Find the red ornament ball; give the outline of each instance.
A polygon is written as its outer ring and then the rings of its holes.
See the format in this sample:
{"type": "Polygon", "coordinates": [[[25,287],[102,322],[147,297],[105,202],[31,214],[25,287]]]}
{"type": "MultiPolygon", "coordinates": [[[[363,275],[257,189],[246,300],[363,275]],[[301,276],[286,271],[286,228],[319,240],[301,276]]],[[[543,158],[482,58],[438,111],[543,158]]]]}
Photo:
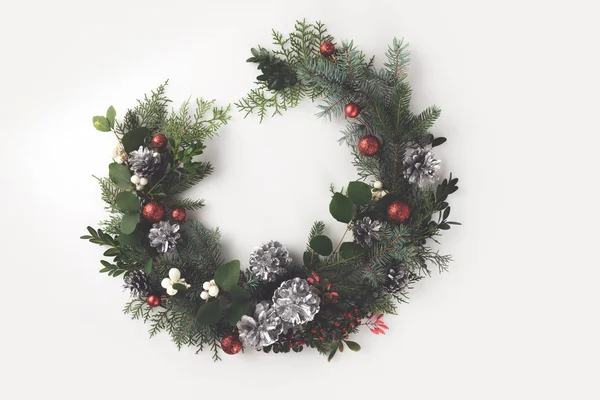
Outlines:
{"type": "Polygon", "coordinates": [[[360,154],[367,157],[371,157],[375,155],[379,152],[380,146],[380,142],[378,138],[372,135],[366,135],[359,140],[358,145],[358,149],[360,154]]]}
{"type": "Polygon", "coordinates": [[[401,223],[407,220],[410,216],[410,210],[409,206],[405,203],[397,200],[393,202],[388,206],[387,211],[388,218],[391,222],[396,223],[401,223]]]}
{"type": "Polygon", "coordinates": [[[156,135],[152,137],[151,141],[154,148],[159,149],[163,149],[167,146],[168,142],[168,141],[167,137],[163,134],[156,134],[156,135]]]}
{"type": "Polygon", "coordinates": [[[160,302],[160,297],[156,295],[149,295],[146,300],[147,304],[151,306],[152,307],[156,307],[160,305],[161,301],[160,302]]]}
{"type": "Polygon", "coordinates": [[[171,214],[171,218],[175,221],[179,223],[181,223],[185,221],[186,217],[186,212],[184,209],[180,208],[176,208],[172,210],[171,214]]]}
{"type": "Polygon", "coordinates": [[[242,343],[236,335],[228,335],[222,339],[221,343],[221,347],[223,351],[227,354],[232,355],[236,354],[242,350],[242,343]]]}
{"type": "Polygon", "coordinates": [[[344,111],[346,116],[350,118],[355,118],[358,116],[359,112],[359,108],[358,104],[354,103],[350,103],[345,106],[345,107],[344,111]]]}
{"type": "Polygon", "coordinates": [[[148,221],[152,223],[155,223],[160,221],[164,218],[165,214],[165,208],[162,204],[153,201],[148,203],[143,207],[142,212],[143,217],[148,221]]]}
{"type": "Polygon", "coordinates": [[[332,42],[328,41],[326,41],[320,44],[320,52],[322,56],[328,57],[334,54],[335,52],[335,46],[332,42]]]}

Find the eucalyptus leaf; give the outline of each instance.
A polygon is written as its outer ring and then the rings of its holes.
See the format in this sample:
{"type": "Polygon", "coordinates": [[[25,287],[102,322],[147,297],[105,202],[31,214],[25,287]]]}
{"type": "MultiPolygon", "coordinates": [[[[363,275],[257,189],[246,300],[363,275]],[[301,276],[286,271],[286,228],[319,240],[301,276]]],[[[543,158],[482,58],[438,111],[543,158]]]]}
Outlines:
{"type": "Polygon", "coordinates": [[[329,256],[333,250],[333,246],[332,242],[330,238],[324,235],[319,235],[312,238],[310,242],[310,246],[314,251],[323,256],[329,256]]]}
{"type": "Polygon", "coordinates": [[[145,264],[144,271],[148,274],[150,274],[152,271],[153,263],[153,259],[151,258],[147,260],[145,264]]]}
{"type": "Polygon", "coordinates": [[[347,191],[348,196],[353,203],[358,206],[365,205],[369,204],[372,198],[371,188],[367,183],[356,181],[354,181],[349,183],[347,191]]]}
{"type": "Polygon", "coordinates": [[[115,199],[117,208],[121,211],[126,214],[138,214],[140,210],[140,200],[136,195],[131,192],[121,192],[117,194],[115,199]]]}
{"type": "Polygon", "coordinates": [[[337,220],[341,222],[348,223],[352,220],[355,211],[355,207],[352,203],[349,198],[344,195],[340,193],[334,193],[329,208],[331,215],[337,220]]]}
{"type": "Polygon", "coordinates": [[[352,341],[345,341],[345,343],[348,347],[351,350],[356,352],[361,350],[361,346],[357,343],[352,341]]]}
{"type": "Polygon", "coordinates": [[[365,252],[365,249],[361,246],[356,243],[352,242],[345,242],[341,244],[339,252],[343,259],[347,259],[352,258],[365,252]]]}
{"type": "Polygon", "coordinates": [[[94,116],[93,119],[93,124],[95,128],[99,131],[103,132],[107,132],[111,131],[111,127],[109,122],[106,117],[102,116],[94,116]]]}
{"type": "Polygon", "coordinates": [[[115,163],[110,163],[109,166],[109,176],[110,180],[114,183],[121,189],[130,189],[132,185],[130,180],[131,178],[131,174],[127,166],[123,164],[115,163]]]}
{"type": "Polygon", "coordinates": [[[141,230],[137,229],[133,233],[129,234],[125,234],[121,233],[118,237],[118,240],[121,245],[134,246],[141,244],[143,236],[143,234],[141,230]]]}
{"type": "Polygon", "coordinates": [[[221,309],[218,302],[213,300],[206,303],[199,308],[196,314],[196,323],[203,325],[213,325],[217,323],[221,319],[222,315],[221,309]]]}
{"type": "Polygon", "coordinates": [[[237,285],[235,285],[228,290],[229,293],[235,301],[246,300],[250,298],[250,292],[249,292],[243,288],[237,285]]]}
{"type": "Polygon", "coordinates": [[[145,127],[140,127],[131,130],[123,135],[121,142],[126,152],[129,153],[137,149],[145,144],[145,140],[151,135],[151,131],[145,127]]]}
{"type": "Polygon", "coordinates": [[[232,326],[235,326],[242,316],[247,315],[252,315],[252,308],[249,302],[234,302],[231,307],[227,313],[227,318],[229,322],[232,326]]]}
{"type": "Polygon", "coordinates": [[[219,288],[228,291],[233,287],[237,285],[239,279],[240,271],[240,262],[237,260],[233,260],[219,267],[215,272],[214,279],[219,288]]]}
{"type": "Polygon", "coordinates": [[[116,116],[116,112],[115,108],[111,105],[108,109],[106,113],[106,118],[108,122],[111,129],[115,127],[114,126],[116,116]]]}
{"type": "Polygon", "coordinates": [[[140,216],[139,213],[135,213],[137,214],[128,214],[124,215],[120,223],[120,229],[122,233],[126,234],[130,234],[134,232],[140,220],[140,216]]]}

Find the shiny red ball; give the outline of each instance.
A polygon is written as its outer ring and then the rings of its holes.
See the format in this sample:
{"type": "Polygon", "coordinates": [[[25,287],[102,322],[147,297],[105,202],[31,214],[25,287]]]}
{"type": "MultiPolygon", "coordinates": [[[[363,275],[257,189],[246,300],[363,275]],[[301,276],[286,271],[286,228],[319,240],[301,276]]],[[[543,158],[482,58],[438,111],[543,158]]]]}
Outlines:
{"type": "Polygon", "coordinates": [[[172,210],[171,214],[171,218],[175,221],[179,223],[181,223],[185,221],[187,215],[185,210],[181,208],[176,208],[172,210]]]}
{"type": "Polygon", "coordinates": [[[380,146],[380,142],[378,138],[372,135],[366,135],[359,140],[358,145],[358,149],[360,154],[367,157],[371,157],[375,155],[379,152],[380,146]]]}
{"type": "Polygon", "coordinates": [[[228,335],[222,339],[221,343],[221,347],[223,351],[227,354],[232,355],[236,354],[242,350],[242,343],[236,335],[228,335]]]}
{"type": "Polygon", "coordinates": [[[160,297],[156,295],[149,295],[146,300],[147,304],[151,306],[152,307],[156,307],[160,305],[161,301],[160,302],[160,297]]]}
{"type": "Polygon", "coordinates": [[[326,41],[320,44],[320,52],[322,56],[328,57],[334,54],[335,52],[335,46],[332,42],[328,41],[326,41]]]}
{"type": "Polygon", "coordinates": [[[155,223],[160,221],[164,218],[165,214],[165,208],[162,204],[153,201],[148,203],[143,207],[142,212],[143,217],[148,221],[152,223],[155,223]]]}
{"type": "Polygon", "coordinates": [[[359,108],[358,104],[354,103],[350,103],[345,106],[344,110],[345,114],[348,118],[355,118],[358,116],[359,112],[359,108]]]}
{"type": "Polygon", "coordinates": [[[163,134],[156,134],[156,135],[152,137],[151,141],[154,148],[158,149],[162,149],[166,147],[168,143],[168,141],[167,137],[163,134]]]}
{"type": "Polygon", "coordinates": [[[387,211],[388,218],[391,222],[396,223],[401,223],[407,220],[410,216],[410,210],[409,206],[405,203],[397,200],[393,202],[388,206],[387,211]]]}

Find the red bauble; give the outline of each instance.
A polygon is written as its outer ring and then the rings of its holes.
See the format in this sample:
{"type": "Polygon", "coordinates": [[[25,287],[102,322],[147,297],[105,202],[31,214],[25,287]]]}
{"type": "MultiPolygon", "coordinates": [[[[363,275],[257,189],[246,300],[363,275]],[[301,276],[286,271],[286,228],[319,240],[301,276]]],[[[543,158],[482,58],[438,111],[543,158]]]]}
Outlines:
{"type": "Polygon", "coordinates": [[[354,103],[350,103],[345,106],[345,107],[344,111],[346,116],[350,118],[354,118],[358,116],[359,112],[359,108],[358,104],[354,103]]]}
{"type": "Polygon", "coordinates": [[[221,343],[221,347],[223,351],[227,354],[232,355],[236,354],[242,350],[242,343],[236,335],[228,335],[222,339],[221,343]]]}
{"type": "Polygon", "coordinates": [[[367,157],[371,157],[377,154],[380,148],[380,142],[378,138],[372,135],[366,135],[359,140],[358,145],[358,149],[360,154],[367,157]]]}
{"type": "Polygon", "coordinates": [[[401,223],[407,220],[410,216],[410,210],[409,206],[405,203],[397,200],[393,202],[388,206],[387,211],[388,218],[391,222],[396,223],[401,223]]]}
{"type": "Polygon", "coordinates": [[[152,137],[151,141],[154,148],[158,149],[162,149],[166,147],[168,143],[168,141],[167,137],[163,134],[156,134],[156,135],[152,137]]]}
{"type": "Polygon", "coordinates": [[[165,208],[162,204],[153,201],[148,203],[143,207],[142,214],[145,219],[151,223],[155,223],[160,221],[164,218],[165,212],[165,208]]]}
{"type": "Polygon", "coordinates": [[[329,57],[335,53],[335,46],[332,42],[328,41],[324,42],[320,45],[320,54],[326,57],[329,57]]]}
{"type": "Polygon", "coordinates": [[[156,307],[160,305],[161,301],[159,296],[155,295],[149,295],[146,300],[147,304],[151,306],[152,307],[156,307]]]}
{"type": "Polygon", "coordinates": [[[185,221],[186,217],[186,212],[184,209],[180,208],[176,208],[172,210],[171,214],[171,218],[175,221],[179,223],[181,223],[185,221]]]}

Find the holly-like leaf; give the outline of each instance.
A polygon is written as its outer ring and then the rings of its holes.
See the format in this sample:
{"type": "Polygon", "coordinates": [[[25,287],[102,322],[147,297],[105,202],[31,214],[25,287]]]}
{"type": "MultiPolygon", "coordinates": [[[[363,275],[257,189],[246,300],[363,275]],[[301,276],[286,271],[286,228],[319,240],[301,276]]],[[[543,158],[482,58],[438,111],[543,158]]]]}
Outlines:
{"type": "Polygon", "coordinates": [[[230,291],[232,287],[236,286],[238,282],[240,273],[240,262],[237,260],[233,260],[219,267],[215,272],[214,278],[216,283],[218,287],[226,291],[230,291]]]}
{"type": "Polygon", "coordinates": [[[328,237],[323,235],[319,235],[312,238],[310,242],[310,246],[314,251],[323,256],[328,256],[332,253],[333,249],[333,245],[331,239],[328,237]]]}
{"type": "Polygon", "coordinates": [[[108,122],[111,129],[115,127],[114,126],[116,116],[116,112],[115,108],[111,105],[108,109],[106,113],[106,118],[108,122]]]}
{"type": "Polygon", "coordinates": [[[347,193],[350,199],[354,204],[359,206],[363,205],[367,205],[371,201],[372,197],[371,187],[366,183],[357,181],[349,182],[347,193]]]}
{"type": "Polygon", "coordinates": [[[339,252],[343,259],[349,259],[364,253],[365,249],[361,246],[356,243],[352,242],[345,242],[341,244],[339,252]]]}
{"type": "Polygon", "coordinates": [[[345,341],[345,343],[348,347],[351,350],[356,352],[361,350],[361,346],[357,343],[352,341],[345,341]]]}
{"type": "Polygon", "coordinates": [[[229,322],[232,326],[235,326],[242,316],[247,315],[251,315],[252,311],[252,308],[249,302],[234,302],[229,310],[227,314],[227,318],[229,322]]]}
{"type": "MultiPolygon", "coordinates": [[[[119,192],[116,197],[116,205],[119,210],[126,214],[135,214],[139,213],[140,207],[140,202],[137,196],[131,192],[119,192]]],[[[134,231],[128,232],[130,233],[134,231]]]]}
{"type": "Polygon", "coordinates": [[[241,287],[237,285],[231,287],[228,291],[234,300],[235,301],[237,301],[246,300],[250,298],[250,294],[248,291],[241,287]]]}
{"type": "Polygon", "coordinates": [[[103,132],[107,132],[111,131],[111,127],[109,122],[106,117],[102,116],[94,116],[93,119],[93,124],[95,128],[99,131],[103,132]]]}
{"type": "Polygon", "coordinates": [[[351,221],[354,215],[355,207],[352,203],[350,199],[344,195],[340,193],[334,193],[329,208],[331,215],[337,220],[341,222],[348,223],[351,221]]]}
{"type": "Polygon", "coordinates": [[[200,307],[197,312],[196,317],[196,323],[203,325],[213,325],[217,323],[221,319],[222,315],[221,309],[218,301],[209,301],[200,307]]]}
{"type": "Polygon", "coordinates": [[[126,234],[130,234],[134,232],[140,220],[140,216],[138,211],[138,213],[132,214],[128,214],[124,215],[120,223],[120,229],[122,233],[126,234]]]}
{"type": "Polygon", "coordinates": [[[145,145],[145,140],[151,135],[151,131],[145,127],[138,127],[124,134],[121,140],[123,146],[126,152],[129,153],[134,150],[137,150],[141,146],[145,145]]]}
{"type": "Polygon", "coordinates": [[[131,178],[131,174],[127,166],[123,164],[115,163],[110,163],[109,166],[109,176],[110,180],[114,183],[121,189],[130,189],[132,185],[130,180],[131,178]]]}
{"type": "Polygon", "coordinates": [[[145,264],[144,271],[148,274],[150,274],[152,271],[153,263],[153,259],[151,258],[147,260],[145,264]]]}
{"type": "Polygon", "coordinates": [[[176,283],[172,286],[174,290],[181,291],[186,291],[187,289],[186,285],[185,285],[181,283],[176,283]]]}

